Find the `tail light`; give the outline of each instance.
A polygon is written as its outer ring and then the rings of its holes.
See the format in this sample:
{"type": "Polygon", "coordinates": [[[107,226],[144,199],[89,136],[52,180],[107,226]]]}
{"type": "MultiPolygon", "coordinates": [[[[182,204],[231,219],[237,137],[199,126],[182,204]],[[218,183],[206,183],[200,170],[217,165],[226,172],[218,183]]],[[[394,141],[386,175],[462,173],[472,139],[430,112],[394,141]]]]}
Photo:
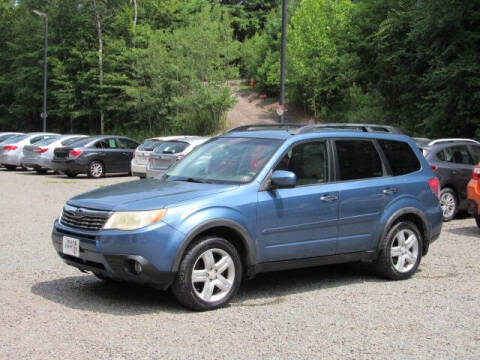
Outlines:
{"type": "Polygon", "coordinates": [[[7,145],[3,147],[3,150],[10,151],[18,149],[18,147],[14,145],[7,145]]]}
{"type": "Polygon", "coordinates": [[[69,151],[69,155],[72,157],[76,158],[80,156],[83,152],[82,150],[78,149],[73,149],[69,151]]]}
{"type": "Polygon", "coordinates": [[[132,160],[133,159],[134,159],[136,155],[136,152],[133,152],[132,160]]]}
{"type": "Polygon", "coordinates": [[[47,149],[49,148],[43,148],[37,147],[39,148],[35,148],[34,151],[36,153],[42,154],[43,153],[49,150],[47,149]]]}
{"type": "Polygon", "coordinates": [[[152,157],[150,156],[149,157],[148,155],[147,160],[150,164],[152,161],[152,157]]]}
{"type": "Polygon", "coordinates": [[[435,171],[439,168],[437,166],[433,165],[431,165],[432,172],[433,171],[435,171]]]}
{"type": "Polygon", "coordinates": [[[472,171],[472,180],[480,180],[480,165],[478,165],[474,167],[472,171]]]}
{"type": "Polygon", "coordinates": [[[437,177],[435,177],[428,180],[428,183],[431,189],[431,190],[437,198],[439,198],[440,192],[440,185],[439,181],[437,177]]]}
{"type": "Polygon", "coordinates": [[[184,158],[185,156],[185,154],[178,154],[176,157],[176,161],[178,161],[184,158]]]}

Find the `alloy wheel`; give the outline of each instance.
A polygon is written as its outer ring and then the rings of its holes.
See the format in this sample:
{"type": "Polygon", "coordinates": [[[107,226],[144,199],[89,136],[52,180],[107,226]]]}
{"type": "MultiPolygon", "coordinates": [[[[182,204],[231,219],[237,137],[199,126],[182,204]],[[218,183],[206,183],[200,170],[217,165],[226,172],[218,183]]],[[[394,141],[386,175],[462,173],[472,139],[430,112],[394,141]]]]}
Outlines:
{"type": "Polygon", "coordinates": [[[393,266],[398,272],[402,273],[406,273],[410,271],[415,265],[417,261],[419,254],[419,243],[418,239],[416,235],[412,230],[406,229],[401,229],[395,236],[391,244],[390,254],[393,266]]]}
{"type": "Polygon", "coordinates": [[[446,192],[441,195],[440,200],[440,205],[442,209],[444,218],[449,218],[453,216],[455,212],[456,208],[456,201],[453,195],[449,192],[446,192]]]}
{"type": "Polygon", "coordinates": [[[230,293],[235,281],[235,266],[232,257],[224,250],[217,248],[213,248],[205,251],[198,257],[193,267],[192,274],[192,284],[196,295],[202,300],[209,303],[220,301],[226,297],[230,293]]]}

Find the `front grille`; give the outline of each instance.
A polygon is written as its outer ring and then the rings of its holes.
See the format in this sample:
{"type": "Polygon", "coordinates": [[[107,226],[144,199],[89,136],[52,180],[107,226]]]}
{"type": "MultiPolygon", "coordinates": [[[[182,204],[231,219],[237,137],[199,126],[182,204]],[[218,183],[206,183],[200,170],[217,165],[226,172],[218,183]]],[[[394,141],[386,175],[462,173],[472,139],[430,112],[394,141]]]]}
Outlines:
{"type": "Polygon", "coordinates": [[[110,216],[110,212],[104,211],[93,210],[75,207],[68,205],[66,205],[63,210],[61,221],[62,224],[70,227],[85,230],[94,231],[100,231],[110,216]]]}

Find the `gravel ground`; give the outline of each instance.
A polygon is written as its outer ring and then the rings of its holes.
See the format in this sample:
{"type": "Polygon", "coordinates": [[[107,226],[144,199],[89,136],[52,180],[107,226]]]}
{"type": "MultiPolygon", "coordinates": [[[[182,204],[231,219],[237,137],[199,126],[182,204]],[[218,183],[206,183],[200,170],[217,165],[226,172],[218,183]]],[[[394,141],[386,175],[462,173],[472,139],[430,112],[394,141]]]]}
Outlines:
{"type": "Polygon", "coordinates": [[[201,313],[190,312],[179,306],[170,294],[143,287],[124,284],[107,284],[63,264],[52,248],[50,237],[52,223],[67,199],[80,192],[114,183],[133,180],[127,177],[111,177],[95,180],[80,177],[73,180],[52,175],[40,176],[26,172],[11,173],[0,169],[0,225],[3,230],[0,245],[0,359],[43,359],[47,358],[84,359],[89,357],[104,359],[141,359],[146,358],[211,359],[369,358],[403,359],[410,358],[478,359],[480,355],[480,276],[477,251],[480,232],[471,218],[458,219],[445,225],[440,239],[433,245],[415,277],[407,281],[393,282],[379,279],[365,265],[351,264],[259,275],[255,280],[245,283],[231,306],[216,311],[201,313]]]}

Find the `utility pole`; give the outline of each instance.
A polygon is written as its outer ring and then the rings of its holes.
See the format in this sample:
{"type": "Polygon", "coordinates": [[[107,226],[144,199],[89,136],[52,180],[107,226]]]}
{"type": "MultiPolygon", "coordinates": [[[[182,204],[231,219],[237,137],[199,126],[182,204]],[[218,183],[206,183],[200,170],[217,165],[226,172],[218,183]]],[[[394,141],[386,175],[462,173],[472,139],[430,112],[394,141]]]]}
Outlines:
{"type": "Polygon", "coordinates": [[[281,50],[281,64],[280,87],[281,85],[280,94],[280,99],[278,113],[280,117],[280,123],[284,123],[285,107],[285,80],[286,58],[286,41],[287,19],[287,0],[282,0],[282,27],[281,50]]]}
{"type": "Polygon", "coordinates": [[[47,69],[48,61],[47,63],[48,41],[48,14],[41,12],[37,10],[33,10],[34,13],[39,16],[44,18],[45,29],[44,42],[44,70],[43,93],[43,103],[42,112],[41,116],[43,120],[43,132],[46,132],[47,106],[47,69]]]}

